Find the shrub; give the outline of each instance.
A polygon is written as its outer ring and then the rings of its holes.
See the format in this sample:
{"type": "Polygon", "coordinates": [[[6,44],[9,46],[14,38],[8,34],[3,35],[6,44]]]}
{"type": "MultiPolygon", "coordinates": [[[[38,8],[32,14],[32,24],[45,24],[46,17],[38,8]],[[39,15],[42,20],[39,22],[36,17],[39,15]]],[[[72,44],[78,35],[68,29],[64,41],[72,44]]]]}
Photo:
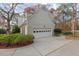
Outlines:
{"type": "Polygon", "coordinates": [[[8,35],[0,35],[0,43],[4,42],[2,43],[8,43],[8,35]]]}
{"type": "Polygon", "coordinates": [[[15,35],[17,36],[15,40],[14,39],[14,43],[24,42],[25,39],[26,41],[26,36],[25,38],[26,35],[21,34],[19,35],[15,35]]]}
{"type": "Polygon", "coordinates": [[[19,29],[18,25],[14,25],[12,31],[12,33],[20,33],[20,27],[19,29]]]}
{"type": "Polygon", "coordinates": [[[0,29],[0,34],[5,34],[6,32],[6,30],[4,29],[0,29]]]}
{"type": "Polygon", "coordinates": [[[62,33],[62,30],[58,28],[57,28],[55,29],[54,30],[54,35],[58,35],[62,33]]]}
{"type": "Polygon", "coordinates": [[[5,43],[10,44],[15,43],[13,42],[16,37],[14,36],[16,35],[10,34],[12,35],[3,34],[5,35],[0,35],[0,43],[5,43]]]}
{"type": "Polygon", "coordinates": [[[32,34],[25,35],[21,34],[19,35],[18,35],[14,41],[14,43],[24,42],[29,41],[33,41],[34,37],[32,34]]]}
{"type": "Polygon", "coordinates": [[[64,32],[63,35],[72,35],[74,33],[70,32],[64,32]]]}
{"type": "Polygon", "coordinates": [[[32,34],[28,34],[27,36],[26,34],[27,39],[34,39],[34,36],[32,34]]]}
{"type": "Polygon", "coordinates": [[[33,41],[34,37],[32,34],[22,35],[24,34],[11,34],[9,35],[5,34],[1,34],[0,37],[0,43],[7,43],[9,45],[19,43],[23,42],[21,43],[28,41],[33,41]]]}

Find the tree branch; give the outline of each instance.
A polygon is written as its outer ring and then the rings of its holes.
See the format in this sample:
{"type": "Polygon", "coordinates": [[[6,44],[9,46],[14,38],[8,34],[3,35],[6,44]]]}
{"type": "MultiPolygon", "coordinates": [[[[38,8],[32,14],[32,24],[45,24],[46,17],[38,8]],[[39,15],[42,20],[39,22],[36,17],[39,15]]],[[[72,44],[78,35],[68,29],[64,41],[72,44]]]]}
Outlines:
{"type": "Polygon", "coordinates": [[[7,20],[8,19],[1,11],[0,13],[2,17],[3,18],[7,20]]]}
{"type": "Polygon", "coordinates": [[[3,8],[0,7],[0,11],[6,13],[7,15],[7,10],[6,12],[3,8]]]}

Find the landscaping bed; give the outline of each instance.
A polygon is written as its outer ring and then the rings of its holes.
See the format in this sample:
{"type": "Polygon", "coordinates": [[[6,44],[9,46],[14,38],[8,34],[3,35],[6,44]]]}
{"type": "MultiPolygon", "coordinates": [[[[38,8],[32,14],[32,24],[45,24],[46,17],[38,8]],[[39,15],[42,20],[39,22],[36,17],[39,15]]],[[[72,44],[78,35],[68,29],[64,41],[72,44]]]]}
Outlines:
{"type": "Polygon", "coordinates": [[[69,36],[65,36],[66,39],[78,40],[79,40],[79,36],[75,36],[71,35],[69,36]]]}
{"type": "Polygon", "coordinates": [[[73,34],[72,32],[65,32],[64,34],[66,39],[68,39],[79,40],[79,34],[77,33],[73,34]]]}
{"type": "Polygon", "coordinates": [[[11,34],[9,35],[5,34],[1,34],[0,37],[0,48],[13,48],[25,46],[33,43],[34,36],[31,34],[24,35],[22,34],[11,34]]]}

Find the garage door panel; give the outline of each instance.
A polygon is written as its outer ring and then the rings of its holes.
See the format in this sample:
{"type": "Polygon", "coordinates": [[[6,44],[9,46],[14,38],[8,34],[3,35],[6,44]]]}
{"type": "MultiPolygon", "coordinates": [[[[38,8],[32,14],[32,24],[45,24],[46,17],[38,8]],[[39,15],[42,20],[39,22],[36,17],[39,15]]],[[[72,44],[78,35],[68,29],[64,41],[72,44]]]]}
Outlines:
{"type": "Polygon", "coordinates": [[[43,37],[52,36],[51,32],[46,32],[44,33],[34,33],[35,38],[39,38],[43,37]]]}
{"type": "Polygon", "coordinates": [[[34,34],[35,38],[40,38],[45,37],[52,36],[52,32],[37,32],[35,33],[34,34]]]}
{"type": "Polygon", "coordinates": [[[37,29],[35,30],[34,28],[33,34],[35,37],[36,38],[40,38],[50,36],[52,36],[52,30],[50,29],[45,29],[47,30],[43,29],[39,29],[41,30],[37,29]]]}

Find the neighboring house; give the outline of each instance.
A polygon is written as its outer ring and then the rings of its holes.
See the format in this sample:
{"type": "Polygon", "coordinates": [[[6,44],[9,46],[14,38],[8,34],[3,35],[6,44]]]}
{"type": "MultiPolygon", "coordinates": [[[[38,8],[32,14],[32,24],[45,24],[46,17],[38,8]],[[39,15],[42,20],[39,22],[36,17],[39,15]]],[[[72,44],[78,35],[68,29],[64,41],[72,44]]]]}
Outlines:
{"type": "MultiPolygon", "coordinates": [[[[14,25],[18,25],[18,18],[19,14],[16,13],[15,18],[14,16],[10,23],[11,28],[11,32],[14,25]]],[[[7,29],[7,21],[3,18],[0,16],[0,28],[8,30],[7,29]]]]}
{"type": "Polygon", "coordinates": [[[6,29],[7,25],[7,23],[5,19],[3,19],[0,15],[0,28],[5,29],[6,29]]]}
{"type": "MultiPolygon", "coordinates": [[[[37,38],[43,37],[52,36],[53,30],[55,26],[53,22],[52,24],[52,21],[50,17],[49,16],[51,15],[47,14],[50,12],[46,10],[45,11],[44,6],[42,8],[41,4],[40,6],[37,6],[35,10],[34,8],[34,13],[33,14],[29,14],[27,11],[26,14],[27,14],[26,17],[23,17],[27,20],[21,22],[23,23],[20,25],[21,33],[26,34],[30,33],[34,35],[36,39],[37,38]]],[[[22,18],[18,21],[23,20],[22,18]]]]}

